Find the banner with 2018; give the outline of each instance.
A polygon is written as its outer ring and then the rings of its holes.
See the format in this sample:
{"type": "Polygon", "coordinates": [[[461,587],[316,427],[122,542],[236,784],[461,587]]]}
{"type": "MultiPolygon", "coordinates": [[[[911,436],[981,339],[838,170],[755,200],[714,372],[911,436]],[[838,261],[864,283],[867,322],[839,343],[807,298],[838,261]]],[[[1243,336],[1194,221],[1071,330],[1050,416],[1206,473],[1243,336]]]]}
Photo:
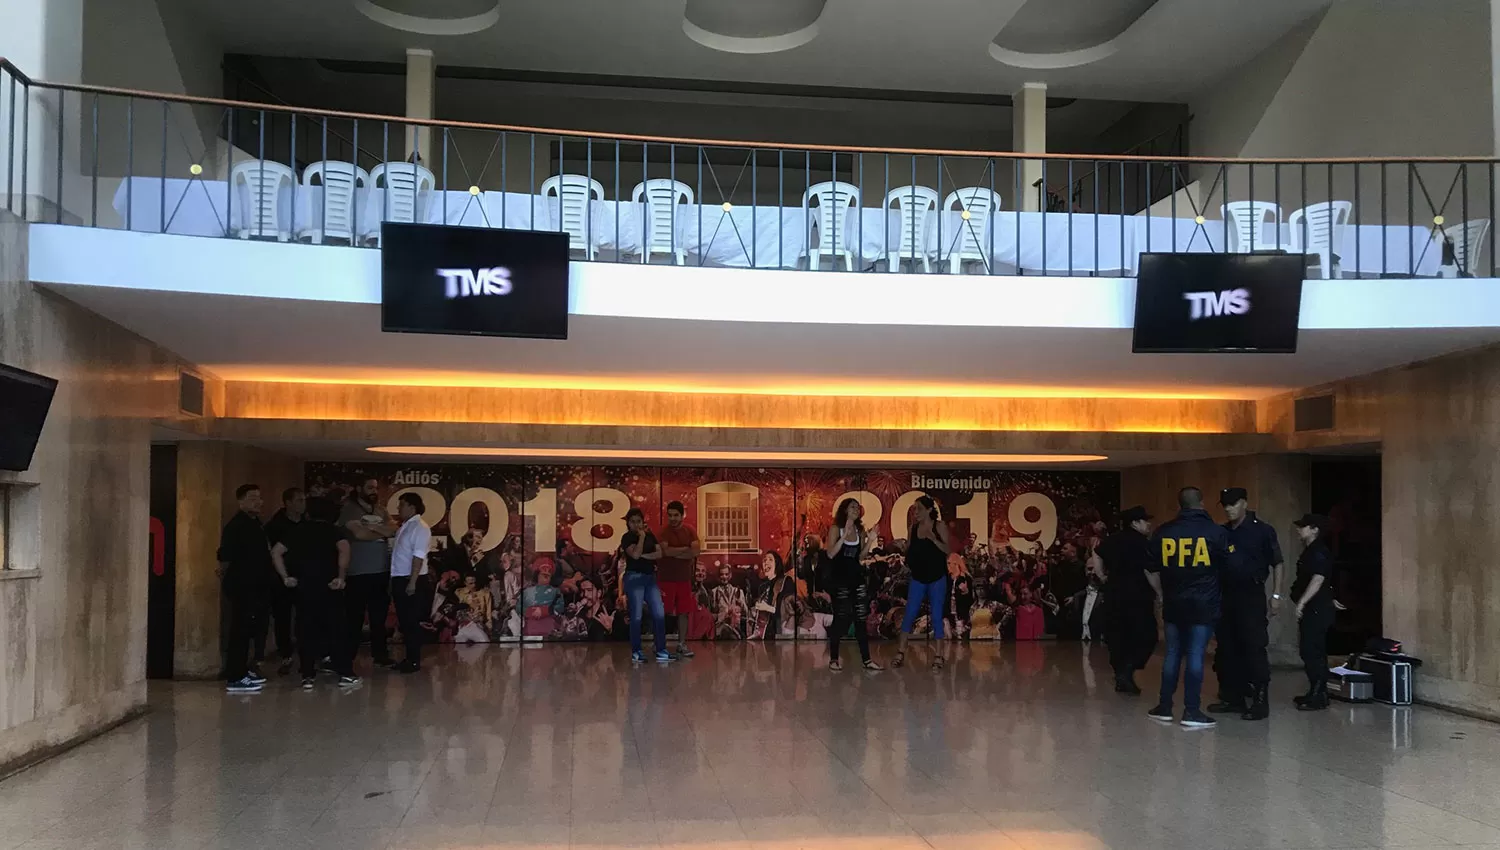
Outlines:
{"type": "Polygon", "coordinates": [[[819,588],[821,544],[837,505],[848,497],[859,500],[865,525],[877,538],[866,563],[871,602],[870,635],[894,639],[900,626],[909,578],[904,559],[912,506],[923,493],[932,497],[950,531],[949,586],[942,612],[923,609],[914,634],[930,634],[932,617],[943,616],[951,638],[979,640],[1029,640],[1079,635],[1090,581],[1086,561],[1118,507],[1119,476],[1110,472],[980,470],[892,470],[346,463],[309,463],[308,493],[340,499],[366,478],[379,481],[382,502],[393,516],[400,493],[418,491],[426,505],[424,520],[433,528],[433,597],[427,627],[441,643],[624,639],[628,630],[621,578],[626,512],[638,507],[658,535],[666,522],[666,505],[679,501],[701,544],[691,587],[698,607],[688,618],[689,640],[823,639],[833,618],[829,594],[819,588]]]}

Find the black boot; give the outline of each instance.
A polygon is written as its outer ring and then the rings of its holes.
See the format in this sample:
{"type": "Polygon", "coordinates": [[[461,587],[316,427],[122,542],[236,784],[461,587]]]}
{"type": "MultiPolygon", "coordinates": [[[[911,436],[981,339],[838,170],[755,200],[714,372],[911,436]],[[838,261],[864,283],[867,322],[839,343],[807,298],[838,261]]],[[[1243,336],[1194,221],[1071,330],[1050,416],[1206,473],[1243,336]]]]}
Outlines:
{"type": "Polygon", "coordinates": [[[1313,711],[1326,710],[1331,706],[1325,683],[1318,683],[1297,707],[1298,711],[1313,711]]]}
{"type": "Polygon", "coordinates": [[[1242,714],[1250,709],[1244,697],[1228,696],[1221,693],[1219,697],[1219,701],[1208,706],[1207,711],[1212,714],[1237,713],[1242,714]]]}
{"type": "Polygon", "coordinates": [[[1300,708],[1313,698],[1317,690],[1317,685],[1310,683],[1308,692],[1304,695],[1295,696],[1293,701],[1296,706],[1300,708]]]}
{"type": "Polygon", "coordinates": [[[1259,685],[1254,687],[1248,709],[1241,715],[1242,719],[1252,721],[1268,719],[1270,711],[1268,689],[1268,685],[1259,685]]]}
{"type": "Polygon", "coordinates": [[[1132,673],[1126,673],[1116,676],[1115,687],[1115,692],[1134,696],[1142,693],[1141,688],[1136,684],[1132,673]]]}

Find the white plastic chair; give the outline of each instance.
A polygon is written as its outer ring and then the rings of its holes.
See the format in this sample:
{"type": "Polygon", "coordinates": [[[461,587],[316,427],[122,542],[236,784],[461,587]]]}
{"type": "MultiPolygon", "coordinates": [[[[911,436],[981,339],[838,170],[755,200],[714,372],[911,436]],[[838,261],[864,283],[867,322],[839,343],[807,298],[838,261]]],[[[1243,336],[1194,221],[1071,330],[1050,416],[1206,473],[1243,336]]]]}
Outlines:
{"type": "Polygon", "coordinates": [[[588,260],[594,259],[596,251],[591,235],[591,201],[603,199],[604,191],[601,183],[582,175],[564,174],[551,177],[544,181],[541,188],[542,197],[558,197],[560,231],[570,235],[570,249],[583,251],[588,260]]]}
{"type": "Polygon", "coordinates": [[[289,224],[280,220],[280,194],[283,187],[289,190],[296,181],[295,173],[290,167],[277,162],[262,160],[252,160],[236,163],[231,172],[231,182],[239,209],[239,226],[234,229],[240,239],[260,238],[272,236],[283,243],[290,239],[289,224]]]}
{"type": "MultiPolygon", "coordinates": [[[[1269,226],[1273,236],[1281,219],[1280,207],[1273,203],[1258,201],[1239,201],[1221,205],[1221,215],[1226,224],[1228,253],[1249,253],[1261,251],[1288,250],[1291,246],[1290,240],[1283,243],[1267,240],[1265,234],[1269,226]]],[[[1283,226],[1279,228],[1284,234],[1287,228],[1283,226]]]]}
{"type": "Polygon", "coordinates": [[[848,271],[854,271],[854,254],[847,246],[847,238],[849,231],[848,218],[851,209],[860,206],[860,190],[856,185],[835,181],[813,184],[802,196],[802,210],[810,227],[815,226],[819,235],[815,244],[810,238],[803,256],[808,258],[808,269],[817,270],[821,268],[821,261],[824,254],[843,257],[848,271]],[[817,219],[813,220],[811,203],[813,199],[817,201],[817,219]]]}
{"type": "Polygon", "coordinates": [[[1002,200],[999,194],[985,187],[965,187],[950,193],[944,201],[942,207],[946,211],[959,211],[958,233],[953,238],[944,232],[941,237],[946,244],[939,245],[939,257],[947,256],[950,266],[950,273],[957,274],[961,272],[963,260],[982,261],[988,268],[989,260],[983,241],[992,215],[1002,208],[1002,200]]]}
{"type": "Polygon", "coordinates": [[[920,258],[924,272],[931,272],[931,267],[927,244],[927,239],[932,213],[937,209],[939,198],[937,191],[924,186],[912,185],[890,190],[885,201],[885,209],[889,210],[892,204],[896,204],[900,219],[899,244],[887,250],[888,271],[900,272],[902,257],[914,263],[920,258]]]}
{"type": "Polygon", "coordinates": [[[1337,278],[1340,274],[1334,255],[1335,246],[1342,248],[1349,218],[1352,212],[1353,204],[1347,201],[1334,201],[1314,204],[1292,213],[1287,222],[1288,229],[1292,232],[1294,251],[1317,257],[1320,277],[1324,279],[1337,278]]]}
{"type": "Polygon", "coordinates": [[[322,189],[321,201],[318,205],[322,215],[321,225],[313,227],[310,221],[299,230],[298,239],[305,238],[318,245],[328,238],[345,240],[352,246],[355,242],[355,231],[362,192],[371,184],[368,172],[347,162],[337,161],[320,161],[310,164],[302,173],[302,185],[311,189],[318,180],[322,189]]]}
{"type": "Polygon", "coordinates": [[[435,187],[435,176],[429,169],[417,164],[405,162],[393,162],[376,165],[370,172],[372,222],[363,222],[363,226],[375,228],[372,238],[376,245],[380,245],[380,232],[378,226],[381,222],[413,223],[424,220],[431,194],[435,187]]]}
{"type": "Polygon", "coordinates": [[[1486,218],[1473,220],[1447,228],[1443,232],[1447,240],[1453,242],[1455,258],[1460,274],[1467,276],[1478,276],[1475,270],[1480,265],[1491,220],[1486,218]]]}
{"type": "Polygon", "coordinates": [[[687,184],[670,179],[650,179],[636,185],[632,192],[632,203],[639,205],[644,201],[644,236],[641,248],[641,263],[649,263],[652,254],[667,254],[673,256],[677,265],[686,265],[686,249],[676,238],[675,225],[679,215],[687,215],[678,209],[679,205],[692,205],[694,201],[694,192],[687,184]]]}

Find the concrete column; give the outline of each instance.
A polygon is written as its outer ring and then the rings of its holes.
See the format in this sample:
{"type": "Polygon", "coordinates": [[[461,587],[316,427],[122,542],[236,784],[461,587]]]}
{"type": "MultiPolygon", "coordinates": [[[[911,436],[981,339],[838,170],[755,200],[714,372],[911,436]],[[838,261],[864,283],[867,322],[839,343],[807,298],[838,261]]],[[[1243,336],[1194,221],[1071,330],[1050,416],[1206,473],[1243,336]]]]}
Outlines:
{"type": "MultiPolygon", "coordinates": [[[[34,220],[55,221],[59,205],[79,190],[78,152],[81,108],[79,94],[64,98],[58,91],[32,89],[27,96],[17,80],[15,103],[11,100],[9,76],[0,77],[0,132],[9,137],[13,125],[17,147],[9,170],[0,164],[0,197],[10,198],[11,210],[34,220]],[[58,183],[60,163],[64,190],[59,198],[58,183]],[[58,146],[59,116],[62,120],[63,144],[58,146]]],[[[31,79],[65,83],[81,83],[83,46],[83,0],[0,0],[0,53],[31,79]]]]}
{"type": "MultiPolygon", "coordinates": [[[[435,88],[435,58],[432,50],[412,48],[407,50],[406,101],[406,118],[429,120],[434,117],[435,88]]],[[[430,165],[438,161],[440,153],[433,150],[433,135],[431,127],[408,127],[406,133],[406,154],[409,161],[414,153],[419,153],[423,162],[430,165]]]]}
{"type": "Polygon", "coordinates": [[[263,520],[267,520],[282,506],[281,495],[285,488],[303,485],[302,461],[241,444],[209,440],[197,440],[178,443],[176,559],[174,646],[174,678],[201,679],[217,677],[222,666],[223,603],[220,582],[216,574],[218,541],[223,526],[237,509],[233,490],[243,483],[259,484],[264,500],[263,520]]]}
{"type": "MultiPolygon", "coordinates": [[[[1043,153],[1047,152],[1046,105],[1046,83],[1028,82],[1013,97],[1013,144],[1015,151],[1023,153],[1043,153]]],[[[1028,211],[1040,210],[1038,182],[1043,178],[1043,165],[1041,160],[1020,160],[1022,197],[1013,205],[1017,208],[1028,211]]]]}
{"type": "Polygon", "coordinates": [[[218,538],[225,519],[224,492],[229,485],[225,479],[225,443],[209,440],[184,441],[178,445],[174,645],[174,677],[186,679],[206,679],[218,676],[222,667],[221,644],[221,583],[216,575],[218,538]]]}
{"type": "Polygon", "coordinates": [[[1491,64],[1490,68],[1492,100],[1493,146],[1496,155],[1500,157],[1500,0],[1491,0],[1490,5],[1491,64]]]}

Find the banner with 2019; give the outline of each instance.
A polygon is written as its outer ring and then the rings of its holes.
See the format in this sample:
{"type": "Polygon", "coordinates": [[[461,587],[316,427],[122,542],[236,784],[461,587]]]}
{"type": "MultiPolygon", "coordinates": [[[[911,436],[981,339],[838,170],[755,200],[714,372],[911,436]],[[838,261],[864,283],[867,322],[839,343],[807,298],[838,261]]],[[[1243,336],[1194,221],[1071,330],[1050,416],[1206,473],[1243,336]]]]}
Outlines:
{"type": "Polygon", "coordinates": [[[944,616],[950,637],[978,640],[1029,640],[1080,633],[1089,583],[1086,561],[1118,506],[1119,477],[1110,472],[792,469],[451,464],[315,463],[307,467],[308,493],[341,499],[364,479],[375,478],[391,515],[401,492],[418,491],[426,505],[425,521],[433,528],[433,594],[428,627],[437,641],[468,643],[532,640],[599,640],[625,638],[628,626],[620,575],[627,510],[641,508],[651,529],[660,532],[669,502],[680,502],[701,543],[692,586],[698,609],[689,616],[689,640],[823,639],[833,616],[829,595],[818,587],[822,539],[841,500],[855,497],[864,509],[864,523],[878,538],[866,565],[872,604],[868,623],[872,636],[896,637],[910,580],[903,558],[914,501],[924,493],[933,498],[950,530],[949,585],[943,612],[923,611],[915,633],[928,634],[932,616],[944,616]]]}

